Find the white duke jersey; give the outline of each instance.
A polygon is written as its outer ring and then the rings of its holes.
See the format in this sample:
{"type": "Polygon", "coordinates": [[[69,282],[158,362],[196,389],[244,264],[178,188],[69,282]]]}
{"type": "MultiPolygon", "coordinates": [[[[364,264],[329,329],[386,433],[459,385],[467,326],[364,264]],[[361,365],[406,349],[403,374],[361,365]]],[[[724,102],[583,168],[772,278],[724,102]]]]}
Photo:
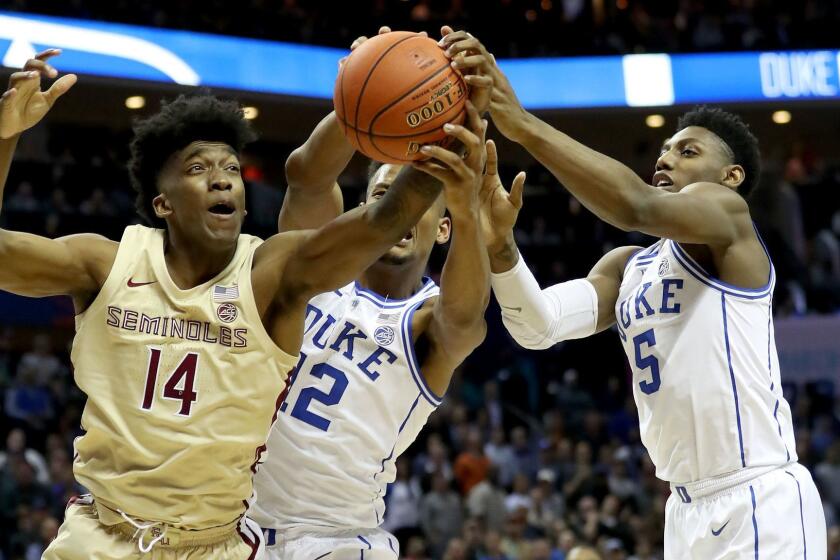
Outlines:
{"type": "Polygon", "coordinates": [[[616,307],[617,326],[633,375],[633,389],[639,415],[641,438],[649,453],[660,479],[676,484],[694,482],[744,468],[777,466],[797,460],[790,408],[782,393],[772,317],[772,302],[775,274],[772,264],[767,284],[759,289],[737,288],[712,277],[675,242],[666,238],[632,256],[626,265],[616,307]]]}
{"type": "Polygon", "coordinates": [[[412,343],[411,321],[414,313],[425,301],[439,294],[439,288],[429,279],[424,279],[423,288],[406,300],[388,300],[353,283],[342,288],[313,298],[307,306],[304,338],[299,361],[289,385],[288,393],[267,443],[269,454],[255,477],[256,501],[249,514],[264,528],[282,529],[299,526],[375,528],[383,521],[385,487],[395,479],[397,458],[414,440],[430,415],[440,403],[440,398],[425,384],[412,343]]]}

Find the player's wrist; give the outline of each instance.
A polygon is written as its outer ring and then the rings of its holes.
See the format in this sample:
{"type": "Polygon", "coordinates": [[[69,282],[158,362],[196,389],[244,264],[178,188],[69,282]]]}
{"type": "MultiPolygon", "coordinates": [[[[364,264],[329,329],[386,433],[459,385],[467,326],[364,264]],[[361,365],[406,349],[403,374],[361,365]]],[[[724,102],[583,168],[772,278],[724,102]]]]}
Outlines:
{"type": "Polygon", "coordinates": [[[519,260],[519,252],[514,239],[513,232],[509,231],[507,235],[499,242],[488,245],[488,254],[490,262],[491,272],[495,274],[499,274],[510,270],[516,265],[519,260]]]}

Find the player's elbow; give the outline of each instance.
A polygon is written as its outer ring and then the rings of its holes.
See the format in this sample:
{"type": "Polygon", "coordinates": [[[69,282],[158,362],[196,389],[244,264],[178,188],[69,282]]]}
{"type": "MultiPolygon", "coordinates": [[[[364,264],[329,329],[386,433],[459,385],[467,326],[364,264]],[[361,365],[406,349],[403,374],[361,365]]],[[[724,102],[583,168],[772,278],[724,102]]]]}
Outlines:
{"type": "Polygon", "coordinates": [[[289,188],[294,188],[305,187],[313,183],[316,178],[315,172],[315,168],[307,162],[306,153],[303,147],[299,147],[290,154],[285,163],[285,175],[289,188]]]}

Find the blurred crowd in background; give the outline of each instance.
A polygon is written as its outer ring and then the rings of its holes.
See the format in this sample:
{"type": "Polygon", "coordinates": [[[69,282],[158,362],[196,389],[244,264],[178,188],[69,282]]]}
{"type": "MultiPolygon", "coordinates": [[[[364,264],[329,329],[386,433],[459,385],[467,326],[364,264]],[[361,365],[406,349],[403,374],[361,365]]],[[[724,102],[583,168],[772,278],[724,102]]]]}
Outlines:
{"type": "MultiPolygon", "coordinates": [[[[500,325],[498,309],[490,305],[488,339],[462,367],[440,410],[398,464],[398,479],[389,490],[385,527],[399,537],[406,559],[443,558],[450,560],[563,560],[572,546],[594,545],[605,560],[661,559],[664,503],[670,490],[658,480],[640,440],[628,369],[617,337],[611,331],[535,353],[517,348],[500,325]]],[[[68,349],[73,334],[68,306],[64,328],[0,328],[0,383],[4,448],[0,456],[0,559],[36,558],[57,529],[68,497],[83,492],[72,476],[72,441],[80,434],[79,419],[85,398],[73,385],[68,349]]],[[[38,127],[23,136],[4,199],[1,227],[54,236],[92,230],[117,240],[126,224],[136,222],[124,164],[129,132],[59,125],[38,127]]],[[[798,145],[782,161],[765,163],[769,170],[750,204],[778,268],[776,316],[836,313],[840,308],[840,215],[830,193],[840,187],[840,170],[798,145]]],[[[620,243],[648,244],[649,240],[611,228],[595,218],[564,191],[550,175],[536,165],[529,170],[526,201],[516,234],[524,255],[544,284],[582,276],[604,251],[620,243]]],[[[822,491],[835,555],[840,553],[840,402],[834,396],[834,380],[804,385],[786,384],[786,394],[793,409],[800,461],[813,471],[822,491]]],[[[274,233],[284,185],[276,170],[293,147],[260,142],[243,157],[250,209],[245,230],[265,237],[274,233]]],[[[360,172],[342,177],[348,207],[362,195],[365,178],[360,172]]],[[[433,255],[432,274],[438,274],[446,248],[433,255]]],[[[502,168],[502,177],[511,178],[517,170],[502,168]]]]}
{"type": "Polygon", "coordinates": [[[173,3],[160,0],[9,0],[3,9],[241,36],[346,48],[362,29],[371,35],[381,25],[389,25],[394,29],[425,30],[435,37],[442,24],[467,29],[483,40],[496,56],[515,57],[656,52],[675,52],[836,47],[836,23],[840,14],[840,3],[836,0],[678,0],[666,2],[654,0],[359,0],[335,3],[327,0],[248,0],[231,4],[223,0],[181,0],[173,3]]]}
{"type": "MultiPolygon", "coordinates": [[[[488,339],[461,368],[445,400],[415,444],[398,461],[398,480],[388,489],[385,528],[399,536],[403,558],[461,560],[564,560],[574,546],[592,545],[603,560],[661,560],[664,507],[669,487],[654,477],[654,469],[640,441],[629,372],[617,337],[611,331],[536,353],[520,349],[506,336],[494,302],[488,313],[488,339]]],[[[657,2],[650,0],[368,0],[351,2],[250,0],[233,4],[219,0],[165,2],[149,0],[10,0],[2,9],[237,35],[345,48],[362,29],[372,34],[379,25],[435,32],[442,23],[468,27],[500,57],[622,53],[835,47],[840,1],[724,0],[657,2]]],[[[4,308],[0,337],[0,560],[36,559],[57,530],[68,498],[85,491],[72,478],[72,441],[79,435],[84,396],[74,387],[68,349],[72,338],[72,309],[66,305],[61,326],[15,326],[4,308]]],[[[23,138],[5,192],[0,227],[53,236],[94,231],[118,240],[125,225],[136,222],[126,170],[128,131],[53,124],[29,131],[23,138]]],[[[777,268],[776,317],[839,313],[840,305],[840,217],[835,195],[840,187],[840,163],[805,142],[792,141],[764,163],[765,173],[749,204],[777,268]]],[[[623,243],[648,245],[653,240],[619,231],[594,218],[536,163],[529,169],[525,205],[516,231],[520,248],[543,285],[583,276],[603,252],[623,243]]],[[[817,383],[783,385],[794,415],[799,461],[813,472],[823,498],[829,529],[829,559],[840,560],[840,400],[835,397],[836,378],[817,383]]],[[[249,210],[245,231],[265,237],[273,234],[283,194],[282,162],[294,146],[259,142],[243,158],[249,210]]],[[[365,180],[361,164],[342,178],[348,208],[361,198],[365,180]]],[[[432,274],[437,275],[446,253],[444,248],[433,255],[432,274]]],[[[501,168],[502,177],[511,179],[519,169],[501,168]]],[[[647,178],[650,168],[635,170],[647,178]]]]}

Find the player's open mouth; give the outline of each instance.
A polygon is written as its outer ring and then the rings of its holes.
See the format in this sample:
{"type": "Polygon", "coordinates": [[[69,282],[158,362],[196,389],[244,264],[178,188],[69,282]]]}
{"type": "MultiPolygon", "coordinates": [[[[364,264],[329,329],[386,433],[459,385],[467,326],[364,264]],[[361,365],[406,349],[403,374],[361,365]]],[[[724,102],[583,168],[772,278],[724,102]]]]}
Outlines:
{"type": "Polygon", "coordinates": [[[673,186],[673,180],[666,174],[662,172],[657,172],[653,178],[653,184],[657,187],[664,187],[673,186]]]}
{"type": "Polygon", "coordinates": [[[397,246],[403,247],[407,245],[413,238],[414,237],[414,233],[413,229],[408,232],[405,235],[397,244],[397,246]]]}
{"type": "Polygon", "coordinates": [[[223,216],[231,215],[235,212],[235,208],[230,204],[226,202],[221,202],[215,204],[208,209],[209,212],[216,215],[223,216]]]}

